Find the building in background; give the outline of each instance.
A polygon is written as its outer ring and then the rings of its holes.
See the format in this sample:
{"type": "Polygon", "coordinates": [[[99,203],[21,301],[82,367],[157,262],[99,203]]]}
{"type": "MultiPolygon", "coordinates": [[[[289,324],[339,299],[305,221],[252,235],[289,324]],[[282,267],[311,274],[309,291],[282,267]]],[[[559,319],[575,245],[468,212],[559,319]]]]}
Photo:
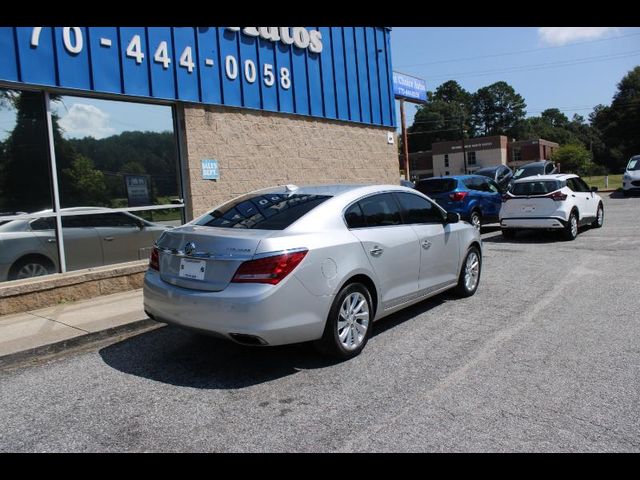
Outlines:
{"type": "Polygon", "coordinates": [[[458,175],[466,173],[472,173],[482,168],[491,166],[504,165],[514,168],[526,163],[542,160],[549,160],[553,152],[558,148],[559,144],[542,139],[535,139],[523,141],[508,141],[508,137],[500,135],[465,139],[464,144],[464,151],[466,155],[466,171],[463,153],[463,145],[462,141],[435,142],[432,146],[433,176],[452,175],[458,175]]]}

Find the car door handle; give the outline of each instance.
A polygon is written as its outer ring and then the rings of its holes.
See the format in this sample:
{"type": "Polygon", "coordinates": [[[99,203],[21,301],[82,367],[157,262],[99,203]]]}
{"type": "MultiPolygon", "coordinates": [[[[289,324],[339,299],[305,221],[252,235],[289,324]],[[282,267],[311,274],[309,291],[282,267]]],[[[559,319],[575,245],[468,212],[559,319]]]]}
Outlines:
{"type": "Polygon", "coordinates": [[[57,240],[53,238],[49,238],[48,240],[47,238],[47,243],[56,243],[57,241],[57,240]]]}
{"type": "Polygon", "coordinates": [[[110,237],[112,236],[108,237],[104,237],[103,240],[106,241],[113,241],[114,239],[114,237],[110,237]]]}
{"type": "Polygon", "coordinates": [[[421,243],[422,248],[427,249],[429,249],[432,244],[429,240],[423,240],[421,243]]]}
{"type": "Polygon", "coordinates": [[[383,253],[384,249],[378,246],[376,246],[370,250],[370,254],[373,256],[379,256],[383,253]]]}

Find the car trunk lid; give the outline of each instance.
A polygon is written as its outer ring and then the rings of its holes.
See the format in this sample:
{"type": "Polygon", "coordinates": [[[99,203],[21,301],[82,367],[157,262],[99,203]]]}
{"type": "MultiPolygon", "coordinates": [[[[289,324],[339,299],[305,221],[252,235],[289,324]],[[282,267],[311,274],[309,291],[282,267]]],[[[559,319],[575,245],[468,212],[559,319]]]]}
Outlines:
{"type": "Polygon", "coordinates": [[[243,262],[252,259],[261,240],[271,235],[273,231],[220,228],[199,226],[185,226],[165,232],[158,242],[160,271],[162,281],[185,288],[207,291],[220,291],[225,289],[231,281],[238,268],[243,262]]]}

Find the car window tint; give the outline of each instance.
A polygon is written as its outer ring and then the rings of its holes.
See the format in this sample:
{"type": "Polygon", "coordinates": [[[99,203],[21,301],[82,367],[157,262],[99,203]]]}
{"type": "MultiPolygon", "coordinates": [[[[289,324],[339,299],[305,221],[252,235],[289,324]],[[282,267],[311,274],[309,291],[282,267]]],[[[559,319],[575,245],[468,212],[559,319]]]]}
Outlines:
{"type": "Polygon", "coordinates": [[[528,181],[514,184],[511,190],[511,193],[516,196],[543,195],[553,192],[561,188],[561,183],[555,180],[544,180],[542,181],[528,181]]]}
{"type": "Polygon", "coordinates": [[[475,178],[466,178],[462,180],[462,182],[465,186],[467,189],[476,191],[480,190],[480,187],[479,180],[475,178]]]}
{"type": "Polygon", "coordinates": [[[116,213],[110,214],[90,215],[93,226],[98,227],[137,227],[138,223],[133,218],[128,216],[128,215],[116,213]]]}
{"type": "Polygon", "coordinates": [[[355,203],[346,210],[345,215],[345,220],[347,224],[348,228],[362,228],[367,226],[365,218],[359,203],[355,203]]]}
{"type": "Polygon", "coordinates": [[[415,188],[422,193],[426,194],[426,195],[438,193],[444,193],[449,192],[455,189],[457,183],[455,179],[445,179],[439,178],[437,179],[433,179],[423,180],[419,181],[415,188]]]}
{"type": "Polygon", "coordinates": [[[574,180],[579,187],[581,192],[590,192],[590,187],[580,178],[575,178],[574,180]]]}
{"type": "Polygon", "coordinates": [[[47,230],[51,230],[55,229],[55,218],[51,217],[46,218],[39,218],[31,222],[30,225],[31,229],[35,231],[47,230]]]}
{"type": "Polygon", "coordinates": [[[286,228],[332,196],[329,195],[297,194],[287,194],[273,193],[261,194],[251,193],[231,201],[204,216],[195,223],[198,225],[222,228],[237,228],[275,230],[282,230],[286,228]]]}
{"type": "Polygon", "coordinates": [[[401,219],[398,204],[391,193],[388,193],[371,196],[360,201],[360,205],[364,214],[368,227],[388,226],[401,224],[401,219]]]}
{"type": "Polygon", "coordinates": [[[443,221],[443,217],[440,210],[431,202],[424,198],[417,195],[405,193],[397,193],[396,196],[397,197],[401,207],[404,224],[429,223],[437,222],[439,223],[443,221]]]}
{"type": "Polygon", "coordinates": [[[486,182],[486,187],[488,192],[493,193],[499,193],[499,189],[497,185],[492,181],[491,182],[490,180],[486,182]]]}
{"type": "Polygon", "coordinates": [[[91,219],[92,215],[80,215],[76,216],[62,216],[62,228],[91,228],[95,227],[95,220],[91,219]]]}
{"type": "Polygon", "coordinates": [[[566,180],[567,187],[573,191],[575,192],[579,192],[580,190],[580,186],[575,182],[575,178],[570,178],[566,180]]]}

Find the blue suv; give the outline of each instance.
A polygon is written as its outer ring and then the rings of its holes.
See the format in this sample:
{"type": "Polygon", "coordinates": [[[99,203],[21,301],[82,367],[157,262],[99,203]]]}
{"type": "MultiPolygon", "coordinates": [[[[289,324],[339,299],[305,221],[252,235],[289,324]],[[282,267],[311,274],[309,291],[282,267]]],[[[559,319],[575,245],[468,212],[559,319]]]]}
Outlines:
{"type": "Polygon", "coordinates": [[[481,224],[497,222],[499,213],[502,203],[502,197],[498,185],[490,178],[478,175],[461,175],[430,178],[421,180],[416,184],[415,189],[430,197],[448,212],[457,212],[461,218],[479,229],[481,224]]]}

